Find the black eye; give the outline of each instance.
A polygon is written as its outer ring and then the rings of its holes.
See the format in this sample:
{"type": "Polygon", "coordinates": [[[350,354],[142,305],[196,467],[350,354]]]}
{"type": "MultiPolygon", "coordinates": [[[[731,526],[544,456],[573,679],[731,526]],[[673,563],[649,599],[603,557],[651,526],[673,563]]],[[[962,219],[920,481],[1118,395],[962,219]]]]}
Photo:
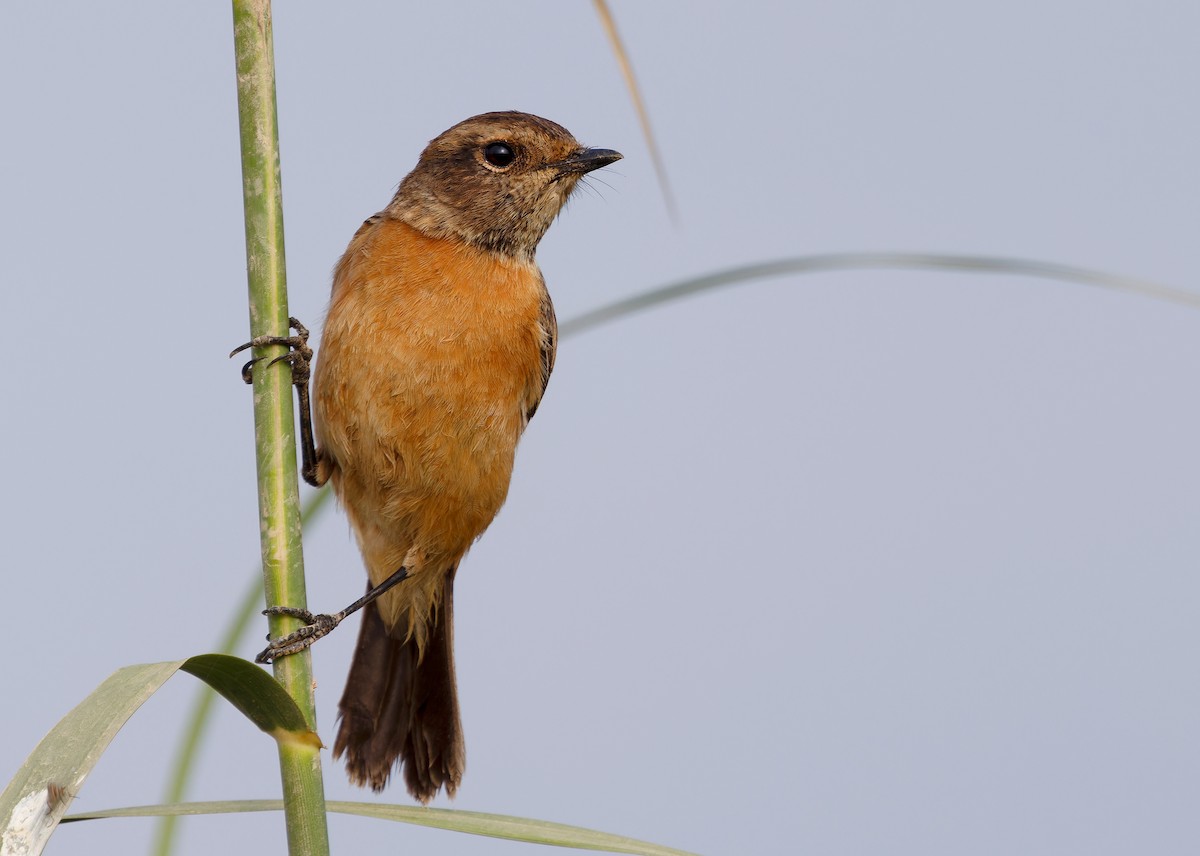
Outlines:
{"type": "Polygon", "coordinates": [[[515,159],[515,154],[513,150],[507,143],[501,142],[488,143],[484,148],[484,157],[488,164],[498,168],[504,168],[510,166],[515,159]]]}

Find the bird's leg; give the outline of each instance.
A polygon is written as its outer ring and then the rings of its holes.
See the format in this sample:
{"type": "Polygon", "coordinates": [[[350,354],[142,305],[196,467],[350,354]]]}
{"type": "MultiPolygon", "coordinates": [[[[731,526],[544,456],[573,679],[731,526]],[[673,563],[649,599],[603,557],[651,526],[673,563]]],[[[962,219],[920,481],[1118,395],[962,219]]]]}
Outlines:
{"type": "MultiPolygon", "coordinates": [[[[323,482],[318,477],[318,461],[312,426],[309,385],[313,352],[308,345],[309,330],[294,317],[289,319],[289,325],[297,334],[293,336],[259,336],[233,350],[230,357],[251,347],[286,346],[289,352],[271,360],[267,366],[283,361],[290,365],[300,408],[300,435],[302,455],[302,476],[309,484],[319,487],[323,482]]],[[[257,663],[269,663],[277,658],[302,651],[332,631],[340,622],[407,578],[407,570],[402,567],[388,578],[342,610],[332,614],[314,614],[303,608],[284,606],[267,607],[262,614],[290,616],[306,622],[305,626],[274,641],[255,657],[257,663]]],[[[242,379],[249,385],[253,380],[253,366],[264,357],[255,357],[242,367],[242,379]]]]}
{"type": "Polygon", "coordinates": [[[391,588],[408,578],[408,571],[402,566],[380,584],[368,590],[366,594],[340,611],[332,614],[313,614],[305,609],[283,606],[269,607],[262,612],[266,615],[282,615],[297,618],[307,623],[290,634],[270,641],[270,645],[256,656],[255,661],[259,663],[269,663],[278,658],[304,650],[329,633],[344,619],[376,599],[391,588]]]}
{"type": "MultiPolygon", "coordinates": [[[[301,475],[307,483],[319,488],[323,483],[318,476],[318,460],[313,433],[309,387],[313,351],[308,345],[309,330],[294,317],[289,319],[289,326],[297,332],[295,336],[259,336],[233,350],[230,357],[246,349],[280,345],[288,347],[290,352],[269,361],[268,366],[282,361],[289,364],[292,371],[292,383],[296,387],[300,413],[300,438],[302,458],[301,475]]],[[[253,380],[252,371],[255,363],[265,358],[255,357],[242,366],[242,379],[249,385],[253,380]]]]}

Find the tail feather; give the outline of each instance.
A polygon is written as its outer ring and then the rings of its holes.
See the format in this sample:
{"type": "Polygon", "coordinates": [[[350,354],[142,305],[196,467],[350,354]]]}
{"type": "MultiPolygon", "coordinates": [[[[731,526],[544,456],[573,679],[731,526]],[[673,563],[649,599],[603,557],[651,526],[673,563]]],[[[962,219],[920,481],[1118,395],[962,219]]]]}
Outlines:
{"type": "MultiPolygon", "coordinates": [[[[419,802],[428,803],[443,786],[450,797],[454,796],[465,769],[465,750],[457,699],[453,656],[452,601],[453,571],[448,576],[440,606],[430,618],[431,624],[422,657],[415,639],[391,636],[374,603],[365,606],[358,641],[339,711],[341,720],[334,746],[334,758],[345,755],[347,774],[353,783],[380,791],[386,786],[397,761],[402,765],[407,789],[419,802]]],[[[398,628],[393,632],[406,635],[406,628],[398,628]]]]}

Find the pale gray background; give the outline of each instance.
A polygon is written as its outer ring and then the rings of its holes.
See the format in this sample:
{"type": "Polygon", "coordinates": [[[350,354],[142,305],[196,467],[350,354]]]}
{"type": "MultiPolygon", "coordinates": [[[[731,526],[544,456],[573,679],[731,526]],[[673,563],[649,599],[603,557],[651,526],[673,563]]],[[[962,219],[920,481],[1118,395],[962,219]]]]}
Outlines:
{"type": "MultiPolygon", "coordinates": [[[[875,271],[781,278],[694,299],[564,342],[548,397],[525,439],[508,506],[459,574],[457,644],[470,767],[456,807],[542,817],[624,833],[710,854],[1186,854],[1200,851],[1200,735],[1198,530],[1200,313],[1188,308],[1089,287],[1014,277],[875,271]]],[[[683,214],[679,229],[669,223],[627,93],[588,2],[280,3],[275,27],[292,311],[315,326],[324,311],[331,268],[361,220],[384,205],[428,138],[477,111],[518,108],[557,119],[584,141],[626,153],[575,199],[538,254],[563,318],[688,274],[800,253],[875,249],[980,252],[1078,264],[1200,290],[1200,123],[1196,118],[1200,5],[1185,2],[614,3],[640,74],[683,214]]],[[[250,396],[225,353],[248,335],[230,14],[228,3],[6,3],[0,11],[0,272],[5,362],[0,779],[6,779],[54,722],[116,667],[210,651],[256,565],[250,396]]],[[[181,675],[137,714],[78,796],[79,809],[155,802],[195,682],[181,675]]],[[[233,712],[221,710],[192,798],[277,796],[275,746],[233,712]]],[[[545,850],[362,819],[333,818],[334,852],[511,854],[545,850]]],[[[312,605],[334,609],[362,590],[360,561],[341,515],[327,515],[306,541],[312,605]]],[[[271,815],[186,821],[184,853],[283,853],[282,819],[271,815]]],[[[51,847],[56,854],[142,853],[153,823],[134,819],[63,827],[51,847]]],[[[316,647],[320,727],[330,740],[354,627],[316,647]]],[[[327,764],[329,798],[371,799],[327,764]]]]}

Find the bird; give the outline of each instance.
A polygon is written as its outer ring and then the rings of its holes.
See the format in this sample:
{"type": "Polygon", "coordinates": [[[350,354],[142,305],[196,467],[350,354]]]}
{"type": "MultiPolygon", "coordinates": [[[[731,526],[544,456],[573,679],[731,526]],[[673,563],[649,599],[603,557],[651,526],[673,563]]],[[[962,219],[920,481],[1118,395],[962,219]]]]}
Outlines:
{"type": "Polygon", "coordinates": [[[334,757],[343,757],[350,782],[383,791],[398,765],[411,796],[426,804],[443,789],[452,798],[463,780],[466,756],[456,685],[453,648],[453,589],[456,572],[469,549],[492,522],[507,497],[519,438],[540,404],[555,363],[557,327],[552,301],[534,256],[537,246],[583,176],[622,158],[615,150],[583,147],[562,125],[528,113],[506,110],[469,117],[431,140],[386,207],[362,223],[334,270],[331,298],[310,383],[308,330],[290,318],[298,336],[255,338],[249,345],[286,344],[300,401],[303,478],[317,487],[329,481],[351,524],[368,573],[368,594],[339,614],[318,616],[287,606],[267,610],[310,621],[258,655],[261,663],[300,650],[327,633],[347,614],[361,608],[363,618],[339,711],[334,757]]]}

